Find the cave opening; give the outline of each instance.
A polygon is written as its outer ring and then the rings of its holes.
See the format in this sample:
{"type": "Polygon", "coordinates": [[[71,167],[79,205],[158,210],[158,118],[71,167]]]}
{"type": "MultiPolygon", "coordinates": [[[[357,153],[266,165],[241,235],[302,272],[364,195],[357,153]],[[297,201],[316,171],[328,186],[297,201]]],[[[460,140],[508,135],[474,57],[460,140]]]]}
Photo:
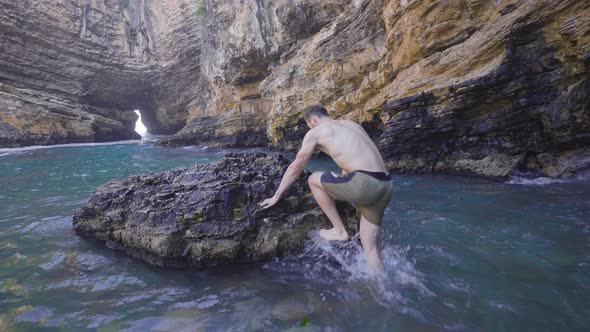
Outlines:
{"type": "Polygon", "coordinates": [[[134,130],[139,134],[143,137],[147,136],[148,132],[147,128],[143,122],[141,112],[138,110],[134,110],[134,111],[138,116],[138,118],[135,124],[135,126],[134,130]]]}

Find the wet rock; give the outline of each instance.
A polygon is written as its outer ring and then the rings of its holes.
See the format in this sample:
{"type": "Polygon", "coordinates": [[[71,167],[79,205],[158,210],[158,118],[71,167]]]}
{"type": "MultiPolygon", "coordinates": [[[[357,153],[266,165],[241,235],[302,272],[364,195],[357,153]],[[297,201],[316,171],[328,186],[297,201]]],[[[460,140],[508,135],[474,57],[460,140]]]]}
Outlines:
{"type": "Polygon", "coordinates": [[[157,141],[155,145],[164,146],[173,146],[204,145],[212,147],[256,147],[265,146],[267,141],[266,132],[263,128],[266,119],[264,113],[259,111],[242,115],[228,114],[223,114],[216,116],[199,117],[192,120],[178,133],[157,141]]]}
{"type": "MultiPolygon", "coordinates": [[[[252,154],[230,153],[221,161],[210,164],[200,164],[189,168],[132,176],[126,179],[113,180],[100,187],[87,203],[74,215],[74,228],[79,234],[105,241],[109,247],[115,248],[154,264],[172,266],[205,266],[230,263],[259,261],[300,252],[311,231],[330,226],[329,222],[315,202],[307,184],[308,170],[303,173],[277,205],[265,210],[259,208],[258,202],[273,195],[289,162],[282,154],[270,157],[262,153],[252,154]]],[[[350,229],[356,225],[351,205],[344,205],[340,208],[350,229]]]]}

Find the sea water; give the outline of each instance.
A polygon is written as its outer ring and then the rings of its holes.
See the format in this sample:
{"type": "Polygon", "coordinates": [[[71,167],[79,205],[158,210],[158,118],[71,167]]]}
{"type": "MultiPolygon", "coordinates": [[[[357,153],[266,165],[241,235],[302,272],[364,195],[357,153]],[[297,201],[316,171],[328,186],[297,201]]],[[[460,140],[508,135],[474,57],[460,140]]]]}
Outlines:
{"type": "MultiPolygon", "coordinates": [[[[87,200],[97,187],[111,179],[220,160],[227,151],[202,147],[164,148],[140,141],[128,141],[115,144],[88,144],[43,148],[0,149],[0,331],[7,331],[202,331],[442,331],[585,331],[590,327],[590,183],[583,179],[561,182],[515,178],[505,184],[478,179],[437,175],[398,175],[394,177],[395,194],[386,212],[380,238],[386,273],[376,277],[367,271],[356,237],[346,244],[327,243],[313,232],[303,254],[263,263],[233,265],[214,268],[165,268],[153,266],[108,248],[102,243],[79,237],[72,229],[72,214],[87,200]]],[[[326,160],[312,160],[310,170],[337,170],[334,164],[326,160]]]]}

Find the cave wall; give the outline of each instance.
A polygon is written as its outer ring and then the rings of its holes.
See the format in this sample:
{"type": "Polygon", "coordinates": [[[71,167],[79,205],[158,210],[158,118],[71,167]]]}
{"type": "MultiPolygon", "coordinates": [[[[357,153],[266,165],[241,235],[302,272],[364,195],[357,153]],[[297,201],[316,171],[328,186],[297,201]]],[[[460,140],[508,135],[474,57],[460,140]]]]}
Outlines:
{"type": "Polygon", "coordinates": [[[22,1],[0,0],[0,134],[0,147],[78,142],[108,141],[140,137],[133,130],[137,117],[132,110],[140,109],[149,131],[153,133],[169,134],[175,132],[185,125],[188,116],[187,107],[195,91],[190,83],[198,78],[198,69],[179,78],[187,66],[194,68],[193,58],[198,56],[198,26],[191,1],[105,0],[72,0],[22,1]]]}
{"type": "Polygon", "coordinates": [[[138,138],[133,129],[137,117],[132,111],[139,108],[148,131],[153,134],[172,134],[189,124],[172,142],[178,144],[266,145],[266,121],[269,107],[261,97],[258,85],[279,61],[340,14],[351,1],[339,0],[240,1],[226,0],[79,0],[21,1],[0,0],[0,92],[3,96],[0,106],[0,147],[138,138]]]}
{"type": "Polygon", "coordinates": [[[363,125],[378,145],[390,169],[405,172],[443,172],[502,178],[519,171],[533,172],[552,177],[571,176],[590,165],[589,73],[590,43],[590,5],[587,1],[571,0],[516,1],[418,0],[367,0],[343,2],[291,1],[272,6],[247,1],[231,8],[222,5],[223,1],[208,2],[206,54],[202,59],[205,92],[198,108],[190,114],[187,126],[171,138],[161,141],[162,145],[200,144],[230,146],[253,146],[268,145],[281,149],[297,149],[307,129],[301,115],[305,107],[316,102],[326,105],[333,117],[355,120],[363,125]],[[312,7],[322,23],[311,29],[299,31],[293,27],[311,25],[301,20],[319,21],[316,16],[301,14],[312,7]],[[288,24],[291,17],[298,17],[297,23],[288,24]],[[293,16],[284,13],[290,11],[299,13],[293,16]]]}
{"type": "Polygon", "coordinates": [[[204,27],[200,61],[201,71],[200,80],[195,83],[201,91],[193,101],[187,126],[171,138],[160,140],[159,145],[182,145],[197,144],[213,146],[229,146],[233,147],[264,146],[268,144],[267,131],[268,116],[272,108],[267,99],[261,96],[261,83],[272,73],[275,68],[295,55],[297,50],[309,39],[341,15],[353,3],[349,0],[298,0],[278,1],[260,0],[240,1],[204,0],[203,5],[204,12],[201,16],[204,27]]]}
{"type": "Polygon", "coordinates": [[[503,177],[518,171],[530,171],[553,177],[570,176],[590,165],[589,124],[590,2],[579,0],[324,0],[239,0],[88,0],[14,1],[0,0],[0,146],[125,139],[133,137],[134,109],[140,109],[150,133],[160,134],[177,133],[157,143],[163,145],[270,146],[282,149],[297,149],[307,129],[301,113],[308,104],[324,103],[334,118],[352,119],[362,124],[378,145],[392,171],[441,172],[503,177]]]}

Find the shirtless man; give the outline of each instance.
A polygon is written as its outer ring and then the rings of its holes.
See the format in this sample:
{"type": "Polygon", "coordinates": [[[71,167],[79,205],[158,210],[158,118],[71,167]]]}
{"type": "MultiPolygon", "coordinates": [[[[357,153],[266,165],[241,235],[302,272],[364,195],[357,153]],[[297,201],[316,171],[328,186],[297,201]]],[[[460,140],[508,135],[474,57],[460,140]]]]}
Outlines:
{"type": "Polygon", "coordinates": [[[259,203],[264,209],[273,206],[298,177],[317,148],[330,156],[343,171],[340,177],[328,172],[315,172],[309,177],[308,182],[315,199],[334,227],[320,230],[320,234],[325,240],[348,241],[349,236],[335,206],[335,200],[349,201],[361,212],[360,225],[360,238],[366,260],[370,268],[377,271],[383,271],[382,259],[377,244],[378,235],[384,212],[391,198],[392,192],[392,184],[383,160],[376,146],[361,126],[352,121],[331,119],[323,105],[314,105],[305,110],[305,119],[310,129],[305,136],[301,148],[283,176],[275,195],[259,203]]]}

